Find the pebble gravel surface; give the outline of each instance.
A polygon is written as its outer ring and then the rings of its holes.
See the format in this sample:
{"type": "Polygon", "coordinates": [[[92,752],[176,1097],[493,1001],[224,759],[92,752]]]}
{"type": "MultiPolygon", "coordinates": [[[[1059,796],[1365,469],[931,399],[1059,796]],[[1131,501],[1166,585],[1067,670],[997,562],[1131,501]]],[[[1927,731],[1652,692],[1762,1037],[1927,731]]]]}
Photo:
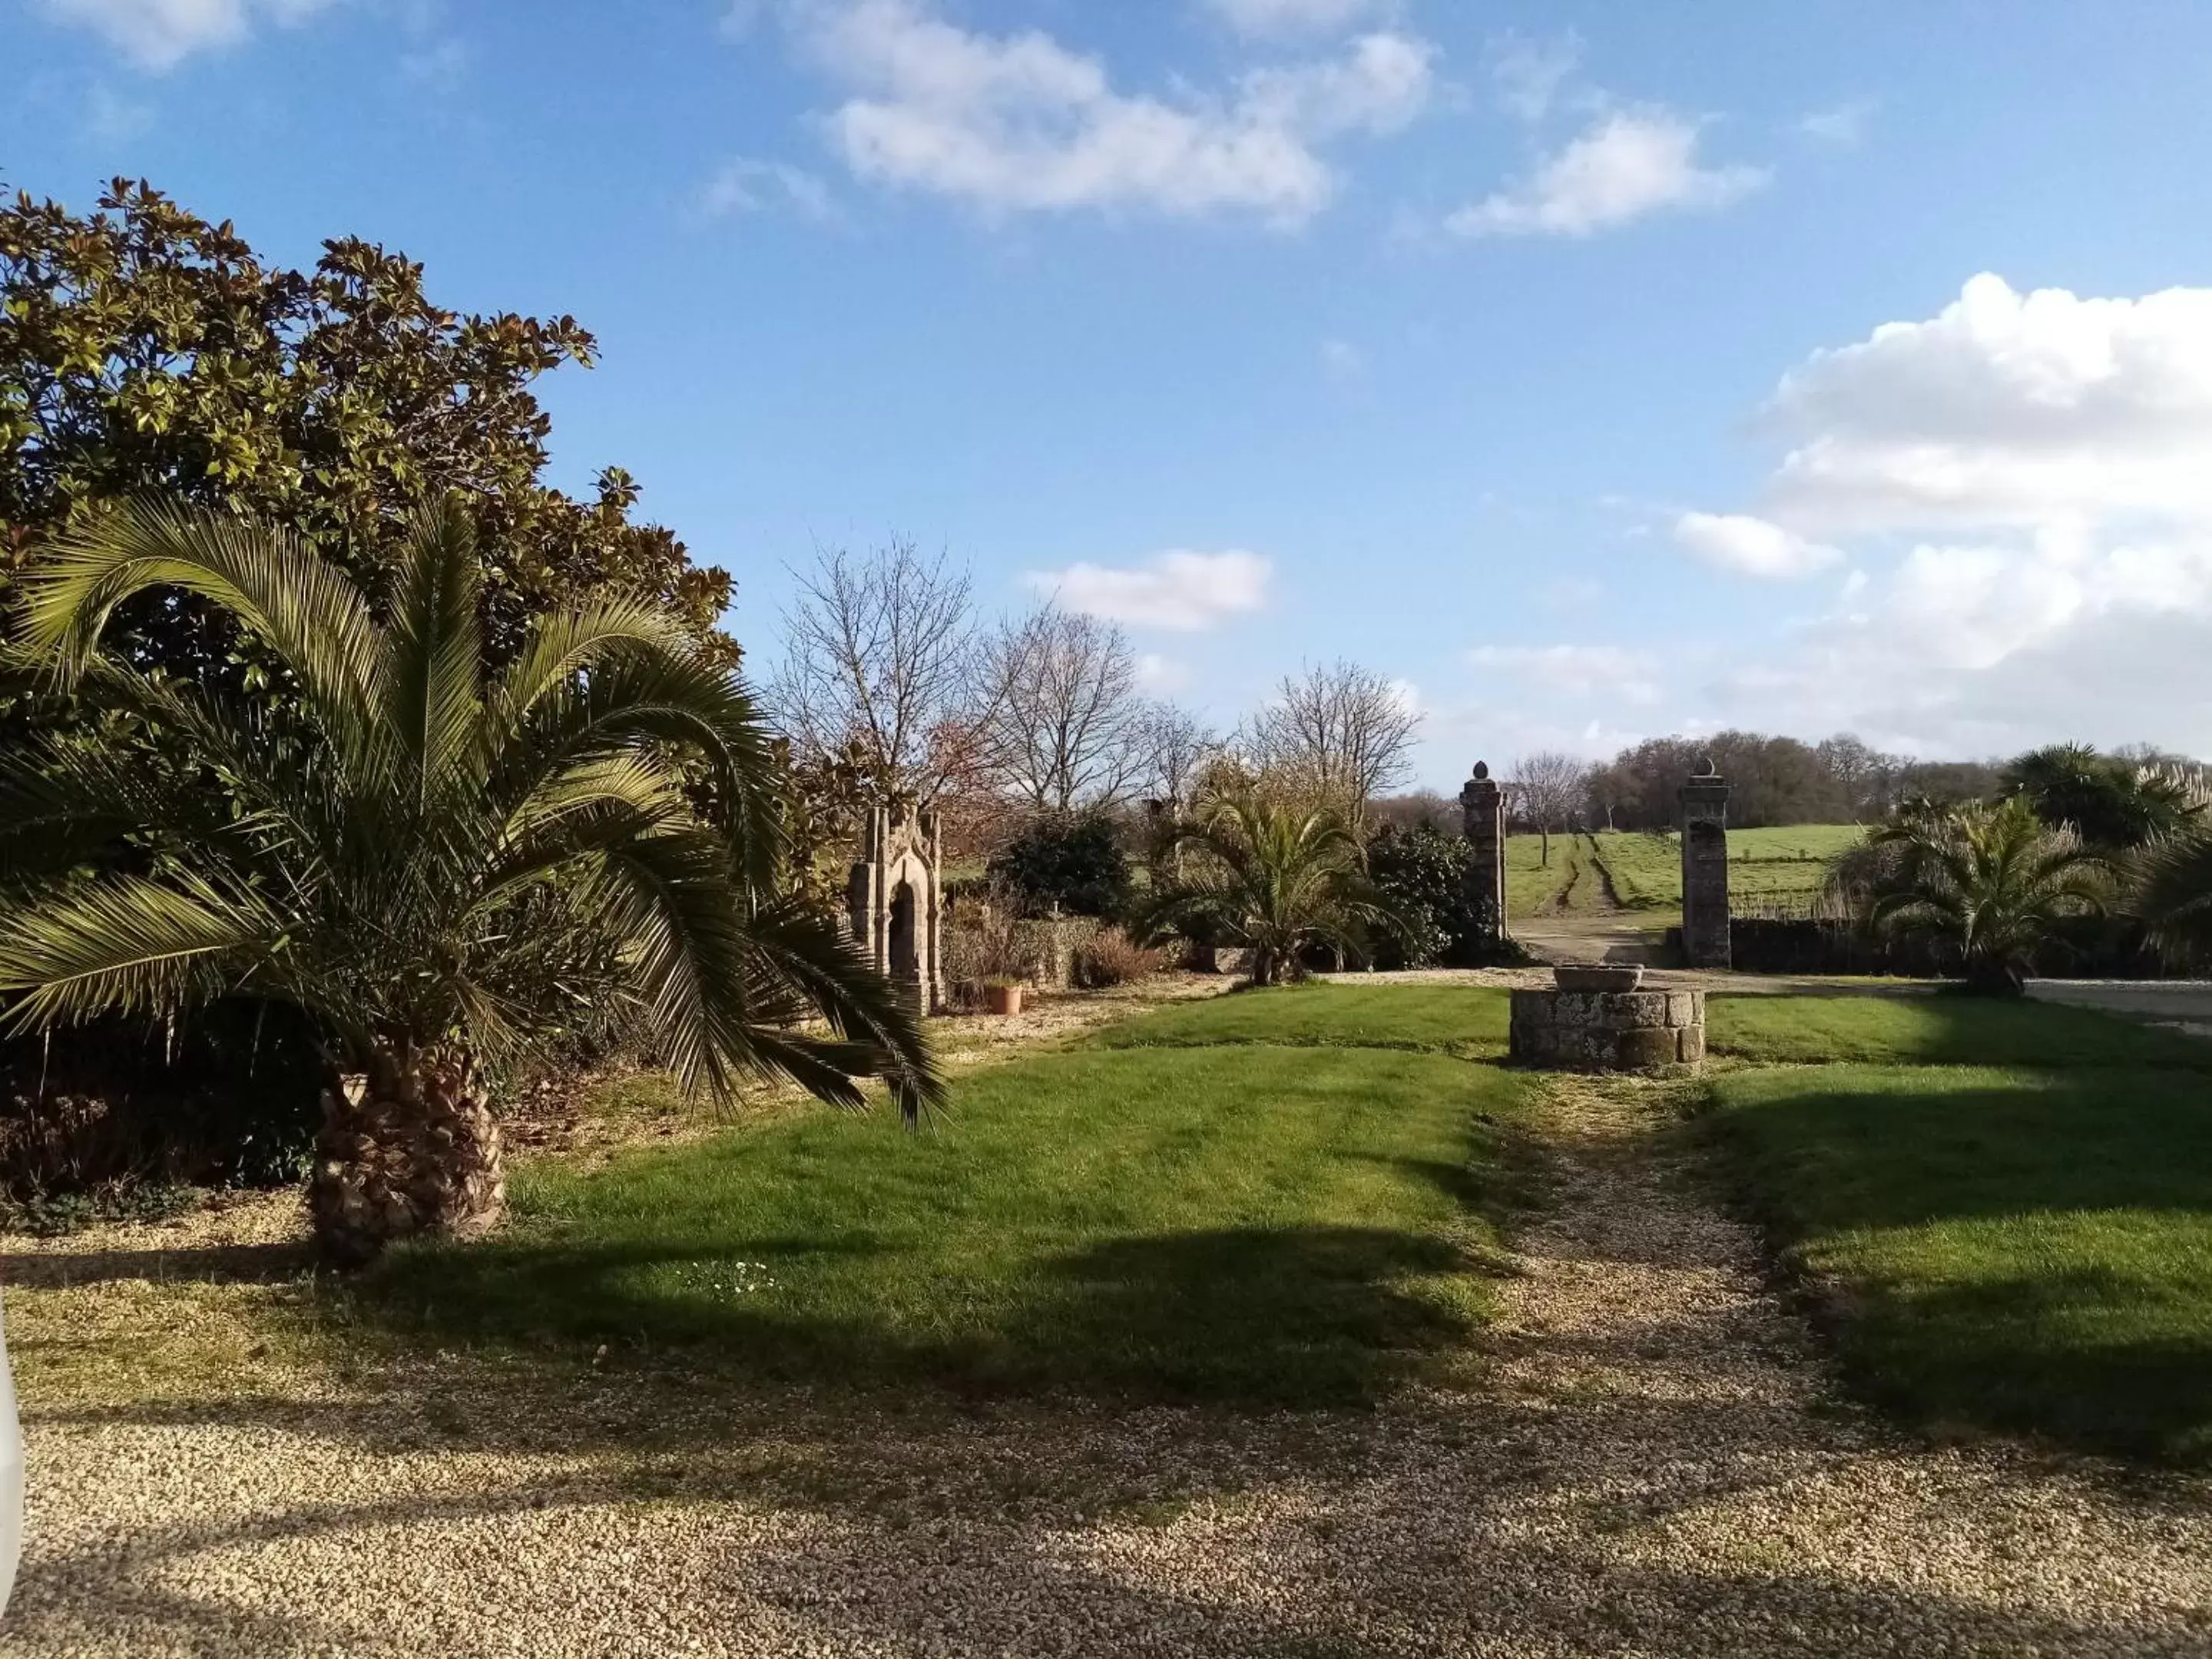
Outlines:
{"type": "Polygon", "coordinates": [[[1753,1238],[1710,1200],[1656,1091],[1563,1081],[1552,1092],[1550,1199],[1525,1231],[1483,1387],[1408,1395],[1372,1413],[1251,1415],[1092,1403],[827,1405],[801,1398],[708,1407],[672,1437],[641,1443],[629,1431],[666,1408],[647,1378],[599,1367],[537,1407],[499,1403],[496,1382],[453,1360],[312,1388],[233,1391],[167,1406],[28,1407],[31,1542],[0,1651],[20,1656],[1373,1656],[2212,1655],[2212,1492],[2206,1484],[1985,1442],[1939,1445],[1905,1438],[1832,1399],[1802,1323],[1765,1285],[1753,1238]]]}

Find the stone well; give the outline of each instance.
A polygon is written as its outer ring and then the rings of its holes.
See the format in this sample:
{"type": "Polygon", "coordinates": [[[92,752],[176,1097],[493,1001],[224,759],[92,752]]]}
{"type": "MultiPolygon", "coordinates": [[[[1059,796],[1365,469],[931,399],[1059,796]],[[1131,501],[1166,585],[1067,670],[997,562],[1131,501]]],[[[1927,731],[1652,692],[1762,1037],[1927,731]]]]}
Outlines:
{"type": "Polygon", "coordinates": [[[1539,1067],[1573,1071],[1656,1073],[1702,1066],[1705,1050],[1704,991],[1581,991],[1560,989],[1512,991],[1510,1053],[1514,1060],[1539,1067]]]}

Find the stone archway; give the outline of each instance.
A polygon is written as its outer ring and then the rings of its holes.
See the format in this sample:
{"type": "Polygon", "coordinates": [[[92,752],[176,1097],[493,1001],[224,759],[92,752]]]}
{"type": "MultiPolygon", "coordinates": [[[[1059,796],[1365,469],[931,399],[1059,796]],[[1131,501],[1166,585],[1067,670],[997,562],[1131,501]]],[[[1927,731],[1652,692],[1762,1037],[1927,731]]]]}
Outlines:
{"type": "Polygon", "coordinates": [[[935,815],[903,805],[878,807],[872,812],[860,860],[853,866],[848,885],[848,931],[868,962],[913,998],[923,1013],[935,1012],[946,1004],[941,969],[940,920],[942,910],[939,834],[935,815]]]}
{"type": "Polygon", "coordinates": [[[916,897],[911,881],[900,881],[889,907],[888,928],[888,973],[894,981],[903,983],[918,981],[921,977],[915,927],[916,897]]]}

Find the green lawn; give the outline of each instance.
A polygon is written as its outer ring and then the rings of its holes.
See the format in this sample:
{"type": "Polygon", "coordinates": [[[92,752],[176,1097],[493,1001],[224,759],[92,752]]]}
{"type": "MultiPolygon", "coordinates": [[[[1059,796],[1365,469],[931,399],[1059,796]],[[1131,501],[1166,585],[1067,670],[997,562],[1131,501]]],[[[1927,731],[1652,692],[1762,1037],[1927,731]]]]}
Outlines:
{"type": "Polygon", "coordinates": [[[1406,1048],[1480,1058],[1502,1058],[1508,1044],[1509,1000],[1499,991],[1468,986],[1366,985],[1339,982],[1281,988],[1261,995],[1249,992],[1166,1009],[1143,1018],[1106,1028],[1090,1039],[1096,1045],[1115,1048],[1244,1043],[1406,1048]]]}
{"type": "Polygon", "coordinates": [[[971,1075],[959,1085],[946,1121],[916,1137],[879,1117],[812,1114],[589,1170],[526,1166],[514,1182],[516,1225],[489,1243],[400,1253],[364,1288],[365,1308],[447,1340],[689,1346],[726,1371],[797,1382],[1073,1389],[1109,1394],[1313,1404],[1365,1400],[1407,1374],[1449,1375],[1490,1310],[1509,1139],[1532,1084],[1447,1050],[1502,1046],[1503,995],[1462,990],[1382,1021],[1383,989],[1328,988],[1243,994],[1133,1021],[1086,1049],[1040,1054],[971,1075]]]}
{"type": "MultiPolygon", "coordinates": [[[[1676,834],[1601,831],[1590,836],[1553,836],[1550,866],[1542,865],[1540,837],[1524,835],[1509,837],[1505,860],[1509,913],[1526,917],[1565,894],[1566,910],[1597,909],[1601,884],[1591,854],[1612,878],[1616,899],[1626,908],[1674,916],[1681,908],[1680,836],[1676,834]]],[[[1729,832],[1731,902],[1745,911],[1768,907],[1802,908],[1820,896],[1832,860],[1864,838],[1861,826],[1843,824],[1734,830],[1729,832]]]]}
{"type": "Polygon", "coordinates": [[[2212,1457],[2212,1046],[2071,1009],[1942,996],[1907,1000],[1716,999],[1709,1017],[1718,1051],[1767,1061],[1851,1060],[1731,1070],[1709,1085],[1716,1123],[1743,1190],[1786,1257],[1824,1293],[1847,1377],[1864,1394],[1909,1419],[2035,1432],[2094,1449],[2201,1462],[2212,1457]]]}
{"type": "MultiPolygon", "coordinates": [[[[924,1135],[824,1111],[757,1122],[693,1145],[629,1154],[603,1168],[526,1164],[515,1176],[516,1225],[487,1243],[400,1252],[354,1292],[353,1306],[439,1344],[686,1352],[734,1381],[1036,1391],[1307,1406],[1370,1401],[1406,1378],[1465,1376],[1492,1304],[1501,1225],[1521,1184],[1540,1079],[1501,1066],[1506,998],[1486,988],[1338,984],[1238,994],[1172,1007],[963,1079],[946,1121],[924,1135]]],[[[1941,994],[1712,998],[1713,1074],[1654,1100],[1704,1101],[1717,1157],[1786,1259],[1820,1291],[1846,1376],[1868,1396],[1912,1419],[2034,1431],[2079,1444],[2173,1458],[2212,1459],[2212,1046],[2083,1010],[1941,994]]]]}
{"type": "Polygon", "coordinates": [[[1526,835],[1508,836],[1505,852],[1505,881],[1509,918],[1533,915],[1560,891],[1569,872],[1569,850],[1572,838],[1563,834],[1551,837],[1551,863],[1542,862],[1543,845],[1541,837],[1526,835]]]}
{"type": "Polygon", "coordinates": [[[1712,1054],[1773,1066],[1855,1062],[2047,1067],[2100,1066],[2212,1068],[2212,1044],[2063,1004],[1992,999],[1937,991],[1904,995],[1709,996],[1707,1042],[1712,1054]]]}

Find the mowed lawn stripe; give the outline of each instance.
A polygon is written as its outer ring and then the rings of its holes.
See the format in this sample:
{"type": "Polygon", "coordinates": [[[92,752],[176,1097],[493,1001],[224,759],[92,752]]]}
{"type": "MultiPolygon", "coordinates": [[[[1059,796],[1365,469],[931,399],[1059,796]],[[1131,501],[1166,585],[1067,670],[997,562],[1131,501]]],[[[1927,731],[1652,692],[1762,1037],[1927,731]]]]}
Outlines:
{"type": "Polygon", "coordinates": [[[1928,1066],[2172,1068],[2212,1073],[2212,1042],[2087,1009],[2038,1001],[1976,996],[1946,991],[1850,994],[1801,996],[1713,994],[1708,998],[1708,1044],[1712,1054],[1766,1065],[1882,1063],[1928,1066]]]}
{"type": "Polygon", "coordinates": [[[1825,1303],[1846,1377],[1860,1393],[1912,1421],[2025,1431],[2089,1449],[2193,1462],[2212,1462],[2212,1045],[2081,1010],[1954,997],[1733,1000],[1712,1005],[1717,1047],[1796,1065],[1731,1070],[1710,1083],[1713,1119],[1741,1191],[1778,1248],[1825,1303]]]}
{"type": "MultiPolygon", "coordinates": [[[[1489,1314],[1504,1159],[1531,1085],[1496,1067],[1409,1048],[1205,1042],[1042,1054],[963,1079],[945,1121],[915,1136],[884,1119],[820,1114],[733,1131],[694,1146],[629,1156],[594,1171],[540,1164],[518,1176],[514,1228],[484,1244],[402,1252],[364,1288],[363,1306],[395,1322],[439,1327],[447,1340],[700,1346],[737,1375],[857,1385],[922,1377],[955,1388],[1017,1386],[1286,1403],[1340,1403],[1369,1399],[1412,1374],[1441,1376],[1468,1360],[1468,1340],[1489,1314]]],[[[1285,1022],[1299,1026],[1298,994],[1282,994],[1285,1022]]]]}

